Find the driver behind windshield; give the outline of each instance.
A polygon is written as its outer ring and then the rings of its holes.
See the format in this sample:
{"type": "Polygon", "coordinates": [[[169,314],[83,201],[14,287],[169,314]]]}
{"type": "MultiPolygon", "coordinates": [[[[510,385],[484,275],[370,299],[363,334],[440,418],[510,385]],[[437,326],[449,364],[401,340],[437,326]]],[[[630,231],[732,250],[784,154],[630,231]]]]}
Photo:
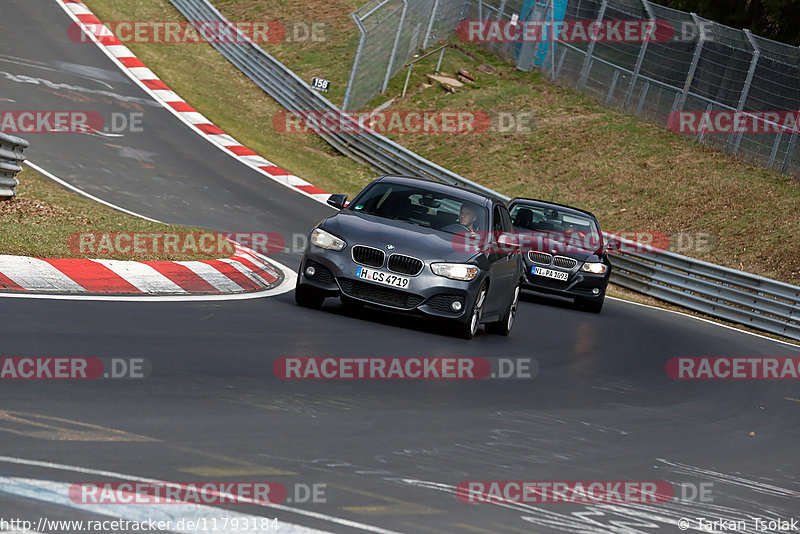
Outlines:
{"type": "Polygon", "coordinates": [[[459,223],[463,225],[468,228],[472,232],[478,231],[477,225],[478,213],[475,207],[466,204],[462,204],[459,215],[459,223]]]}

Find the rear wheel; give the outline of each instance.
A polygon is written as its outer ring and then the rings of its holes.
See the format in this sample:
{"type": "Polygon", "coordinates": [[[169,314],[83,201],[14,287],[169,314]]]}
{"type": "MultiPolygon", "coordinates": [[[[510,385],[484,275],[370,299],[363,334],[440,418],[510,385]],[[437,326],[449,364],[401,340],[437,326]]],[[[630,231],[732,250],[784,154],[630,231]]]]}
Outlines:
{"type": "Polygon", "coordinates": [[[469,340],[473,338],[477,331],[481,320],[484,306],[488,289],[488,285],[484,282],[481,287],[469,312],[466,316],[464,320],[459,322],[456,328],[457,334],[461,337],[469,340]]]}
{"type": "Polygon", "coordinates": [[[518,306],[521,289],[521,285],[517,285],[514,291],[511,302],[506,312],[500,320],[489,325],[488,328],[491,332],[505,336],[509,335],[513,327],[516,317],[518,306]]]}
{"type": "Polygon", "coordinates": [[[585,300],[581,299],[576,299],[576,304],[582,309],[588,312],[593,313],[600,313],[603,307],[605,297],[604,296],[598,299],[585,300]]]}
{"type": "Polygon", "coordinates": [[[315,290],[305,285],[297,285],[295,289],[295,300],[298,305],[308,308],[317,309],[321,306],[325,299],[325,297],[315,290]]]}

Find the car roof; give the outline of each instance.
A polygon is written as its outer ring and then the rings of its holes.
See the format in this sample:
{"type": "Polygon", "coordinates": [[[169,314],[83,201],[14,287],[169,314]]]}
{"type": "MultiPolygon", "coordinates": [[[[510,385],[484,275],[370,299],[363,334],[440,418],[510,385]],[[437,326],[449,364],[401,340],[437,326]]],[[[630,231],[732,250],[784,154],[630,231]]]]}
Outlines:
{"type": "Polygon", "coordinates": [[[550,208],[557,208],[563,211],[570,213],[590,216],[595,219],[597,218],[591,212],[570,206],[562,204],[542,200],[518,197],[511,200],[508,205],[517,204],[530,205],[530,206],[550,208]]]}
{"type": "Polygon", "coordinates": [[[432,191],[450,194],[453,194],[465,200],[471,201],[482,205],[489,201],[493,201],[505,206],[505,202],[500,198],[476,192],[457,186],[425,178],[412,177],[400,175],[385,175],[375,180],[375,182],[387,182],[405,185],[415,186],[417,185],[426,187],[432,191]]]}

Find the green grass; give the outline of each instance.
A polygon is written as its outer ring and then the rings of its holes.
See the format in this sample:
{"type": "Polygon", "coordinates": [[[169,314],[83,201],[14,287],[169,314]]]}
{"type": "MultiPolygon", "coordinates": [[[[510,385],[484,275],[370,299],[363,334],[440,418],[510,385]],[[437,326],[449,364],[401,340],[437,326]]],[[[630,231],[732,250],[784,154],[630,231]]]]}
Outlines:
{"type": "MultiPolygon", "coordinates": [[[[64,189],[29,168],[18,174],[17,196],[0,203],[0,224],[4,230],[0,234],[0,254],[30,256],[42,258],[98,258],[97,254],[76,254],[68,245],[70,235],[91,232],[153,233],[180,232],[201,232],[195,228],[155,223],[123,213],[64,189]]],[[[134,253],[107,254],[103,257],[120,260],[201,260],[228,256],[217,254],[174,254],[134,253]]]]}
{"type": "MultiPolygon", "coordinates": [[[[789,282],[800,283],[800,256],[796,255],[800,223],[800,184],[792,179],[730,158],[637,118],[605,108],[590,97],[546,83],[538,73],[521,73],[478,46],[457,42],[444,54],[443,75],[466,69],[478,76],[477,82],[449,95],[438,87],[422,88],[426,75],[434,70],[437,57],[427,58],[415,68],[407,98],[396,98],[389,110],[454,110],[531,112],[536,118],[534,132],[520,134],[406,135],[389,136],[410,149],[470,179],[509,195],[552,199],[594,211],[606,231],[711,234],[715,245],[711,250],[683,251],[687,255],[789,282]],[[490,65],[492,74],[480,69],[490,65]]],[[[314,135],[279,134],[272,128],[272,117],[282,109],[208,45],[160,45],[131,43],[133,51],[183,97],[230,134],[269,159],[328,191],[355,194],[374,174],[339,155],[314,135]]],[[[359,36],[349,15],[363,0],[215,0],[215,4],[230,20],[268,20],[324,22],[333,36],[328,42],[284,43],[264,47],[308,82],[315,75],[332,80],[331,101],[341,104],[359,36]]],[[[181,20],[180,16],[167,0],[85,0],[88,5],[104,20],[181,20]]],[[[377,96],[367,108],[372,109],[401,93],[406,71],[392,78],[387,95],[377,96]]]]}

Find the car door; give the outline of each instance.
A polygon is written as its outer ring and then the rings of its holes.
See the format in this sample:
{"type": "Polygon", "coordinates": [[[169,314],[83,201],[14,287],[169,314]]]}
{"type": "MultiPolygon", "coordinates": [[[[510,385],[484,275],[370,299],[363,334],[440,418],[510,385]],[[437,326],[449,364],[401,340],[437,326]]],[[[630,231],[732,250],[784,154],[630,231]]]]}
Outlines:
{"type": "Polygon", "coordinates": [[[489,295],[487,295],[487,304],[486,313],[491,314],[505,310],[509,303],[519,274],[519,266],[516,248],[502,248],[498,242],[501,235],[513,233],[513,229],[510,216],[505,206],[498,203],[493,205],[492,212],[492,229],[490,237],[490,251],[488,258],[490,265],[491,281],[489,295]]]}

